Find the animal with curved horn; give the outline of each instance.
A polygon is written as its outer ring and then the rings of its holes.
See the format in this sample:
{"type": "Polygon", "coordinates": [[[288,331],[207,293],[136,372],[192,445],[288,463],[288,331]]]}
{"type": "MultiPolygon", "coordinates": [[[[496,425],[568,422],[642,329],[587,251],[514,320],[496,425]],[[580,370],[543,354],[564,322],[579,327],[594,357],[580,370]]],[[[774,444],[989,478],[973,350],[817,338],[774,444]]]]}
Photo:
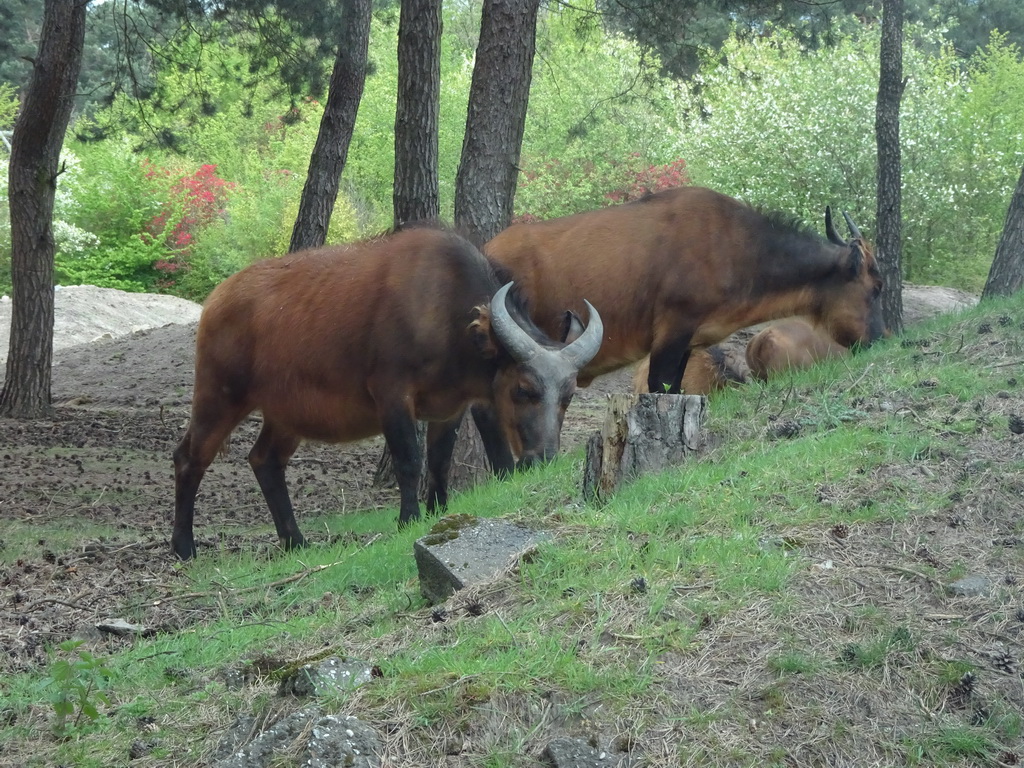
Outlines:
{"type": "Polygon", "coordinates": [[[393,455],[401,499],[399,524],[419,518],[418,488],[422,463],[415,421],[427,421],[428,510],[443,506],[447,499],[447,475],[457,428],[467,406],[479,402],[491,407],[498,436],[488,447],[498,473],[510,472],[517,454],[522,465],[550,458],[557,452],[563,415],[574,393],[577,373],[598,351],[603,333],[600,316],[588,302],[589,324],[578,339],[567,345],[549,338],[530,321],[510,283],[501,286],[493,266],[468,242],[454,233],[416,227],[355,246],[323,248],[259,262],[226,279],[208,298],[201,317],[196,344],[195,385],[190,423],[175,453],[175,515],[171,547],[182,560],[196,555],[193,528],[196,493],[204,473],[234,428],[252,411],[262,411],[263,427],[248,457],[285,549],[303,545],[285,482],[285,467],[303,438],[342,443],[382,433],[393,455]]]}
{"type": "Polygon", "coordinates": [[[580,371],[579,383],[584,386],[595,377],[651,355],[648,392],[677,392],[691,351],[712,345],[740,328],[781,317],[807,314],[843,346],[869,342],[871,302],[881,289],[881,277],[873,256],[856,237],[848,243],[837,236],[826,208],[827,241],[779,214],[765,213],[735,199],[706,188],[682,187],[653,194],[634,202],[547,221],[512,225],[487,243],[484,252],[511,272],[530,300],[534,319],[550,334],[557,334],[565,307],[583,313],[577,295],[585,295],[601,307],[606,337],[596,357],[580,371]]]}

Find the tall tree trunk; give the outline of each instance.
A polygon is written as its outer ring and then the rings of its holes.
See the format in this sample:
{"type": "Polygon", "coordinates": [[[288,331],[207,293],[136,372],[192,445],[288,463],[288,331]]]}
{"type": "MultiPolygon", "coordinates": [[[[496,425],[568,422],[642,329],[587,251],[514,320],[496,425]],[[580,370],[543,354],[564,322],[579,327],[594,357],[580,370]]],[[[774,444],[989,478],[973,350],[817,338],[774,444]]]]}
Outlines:
{"type": "Polygon", "coordinates": [[[1002,234],[981,298],[986,299],[998,296],[1008,296],[1021,289],[1024,284],[1024,169],[1023,167],[1008,209],[1002,234]]]}
{"type": "Polygon", "coordinates": [[[439,214],[438,147],[438,129],[440,90],[440,52],[442,25],[442,0],[402,0],[398,44],[398,86],[395,125],[395,167],[393,201],[395,227],[399,228],[407,222],[438,219],[439,214]]]}
{"type": "Polygon", "coordinates": [[[455,224],[480,246],[510,224],[531,80],[539,0],[484,0],[480,34],[471,86],[465,137],[456,181],[455,224]]]}
{"type": "Polygon", "coordinates": [[[883,0],[883,10],[879,86],[876,106],[877,188],[876,249],[884,284],[881,300],[884,320],[889,331],[898,335],[902,332],[901,221],[901,180],[900,105],[905,83],[902,72],[902,45],[904,10],[904,0],[883,0]]]}
{"type": "Polygon", "coordinates": [[[371,0],[350,0],[344,6],[343,29],[330,81],[328,95],[318,135],[312,155],[289,248],[291,252],[323,245],[326,238],[351,140],[365,81],[372,6],[371,0]]]}
{"type": "MultiPolygon", "coordinates": [[[[437,220],[439,216],[438,127],[440,92],[440,48],[442,25],[442,0],[402,0],[398,41],[398,83],[395,126],[395,167],[393,193],[394,226],[397,230],[408,222],[437,220]]],[[[396,481],[390,450],[385,445],[374,478],[374,485],[391,487],[396,481]]],[[[425,424],[421,422],[416,429],[421,446],[425,445],[425,424]]],[[[427,488],[425,474],[420,490],[427,488]]],[[[426,452],[422,451],[423,463],[425,467],[426,452]]]]}
{"type": "Polygon", "coordinates": [[[53,278],[55,247],[52,218],[60,152],[74,103],[75,92],[82,61],[87,0],[46,0],[38,53],[34,61],[31,79],[14,129],[9,170],[9,196],[12,248],[12,321],[5,383],[0,396],[0,416],[36,419],[50,410],[54,312],[53,278]]]}
{"type": "MultiPolygon", "coordinates": [[[[480,33],[471,87],[465,134],[455,191],[455,225],[480,247],[511,223],[532,71],[539,0],[484,0],[480,33]]],[[[460,428],[455,448],[450,480],[451,488],[469,488],[485,475],[490,466],[479,432],[467,413],[460,428]]]]}

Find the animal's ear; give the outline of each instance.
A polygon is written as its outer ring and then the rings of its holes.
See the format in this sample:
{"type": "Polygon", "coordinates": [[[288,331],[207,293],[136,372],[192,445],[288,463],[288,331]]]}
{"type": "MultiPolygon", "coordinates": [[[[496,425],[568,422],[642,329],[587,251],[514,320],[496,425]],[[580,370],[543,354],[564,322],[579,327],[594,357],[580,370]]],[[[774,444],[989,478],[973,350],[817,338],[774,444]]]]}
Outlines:
{"type": "Polygon", "coordinates": [[[585,329],[584,325],[578,315],[574,312],[570,310],[566,310],[564,314],[560,325],[559,336],[560,341],[566,344],[570,344],[581,336],[585,329]]]}
{"type": "Polygon", "coordinates": [[[864,260],[864,255],[859,241],[854,240],[849,243],[850,251],[844,261],[844,270],[849,280],[853,280],[857,278],[861,272],[864,260]]]}
{"type": "Polygon", "coordinates": [[[467,330],[472,340],[484,358],[489,359],[496,357],[499,350],[491,326],[489,306],[484,305],[475,306],[473,310],[476,317],[469,325],[467,330]]]}

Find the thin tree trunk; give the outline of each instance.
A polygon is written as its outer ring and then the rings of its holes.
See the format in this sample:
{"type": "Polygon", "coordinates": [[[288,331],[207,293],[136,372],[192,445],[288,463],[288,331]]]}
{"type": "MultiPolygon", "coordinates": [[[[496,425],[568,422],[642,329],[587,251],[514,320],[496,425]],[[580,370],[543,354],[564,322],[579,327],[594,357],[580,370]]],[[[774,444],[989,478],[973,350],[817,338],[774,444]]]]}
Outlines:
{"type": "Polygon", "coordinates": [[[12,248],[12,321],[5,383],[0,396],[0,415],[19,418],[39,418],[50,410],[54,312],[53,276],[55,249],[52,219],[60,153],[73,105],[82,58],[88,0],[46,0],[39,49],[33,64],[32,77],[14,128],[9,173],[9,196],[12,248]]]}
{"type": "Polygon", "coordinates": [[[438,129],[440,90],[440,50],[442,27],[442,0],[402,0],[398,44],[398,88],[395,124],[395,170],[393,196],[394,220],[396,229],[409,222],[437,220],[439,214],[438,129]]]}
{"type": "Polygon", "coordinates": [[[372,4],[371,0],[351,0],[346,4],[343,29],[330,81],[328,95],[318,135],[312,155],[289,248],[291,252],[324,245],[350,143],[365,82],[372,4]]]}
{"type": "MultiPolygon", "coordinates": [[[[442,27],[442,0],[402,0],[398,44],[398,84],[395,126],[395,168],[393,194],[394,226],[396,230],[409,222],[437,220],[439,216],[438,133],[440,90],[440,47],[442,27]]],[[[391,453],[385,445],[374,478],[374,485],[391,487],[396,481],[391,453]]],[[[416,427],[421,446],[425,445],[425,424],[421,423],[416,427]]],[[[425,472],[421,490],[426,489],[425,472]]],[[[425,468],[426,454],[423,450],[423,464],[425,468]]]]}
{"type": "Polygon", "coordinates": [[[981,298],[986,299],[998,296],[1008,296],[1019,290],[1024,284],[1024,169],[1023,167],[1009,206],[1001,238],[981,298]]]}
{"type": "Polygon", "coordinates": [[[531,80],[539,0],[484,0],[481,29],[471,86],[465,137],[456,181],[455,224],[480,246],[510,224],[531,80]]]}
{"type": "MultiPolygon", "coordinates": [[[[471,86],[465,136],[456,182],[455,205],[455,225],[479,247],[511,223],[532,71],[539,0],[484,0],[480,34],[471,86]]],[[[490,466],[479,432],[466,412],[454,451],[459,460],[453,463],[450,481],[451,488],[470,487],[480,475],[473,468],[490,466]]]]}
{"type": "Polygon", "coordinates": [[[902,44],[904,9],[903,0],[883,0],[883,10],[879,86],[876,106],[877,186],[876,251],[884,283],[881,300],[884,320],[888,331],[898,335],[902,332],[901,221],[901,178],[900,105],[905,83],[902,72],[902,44]]]}

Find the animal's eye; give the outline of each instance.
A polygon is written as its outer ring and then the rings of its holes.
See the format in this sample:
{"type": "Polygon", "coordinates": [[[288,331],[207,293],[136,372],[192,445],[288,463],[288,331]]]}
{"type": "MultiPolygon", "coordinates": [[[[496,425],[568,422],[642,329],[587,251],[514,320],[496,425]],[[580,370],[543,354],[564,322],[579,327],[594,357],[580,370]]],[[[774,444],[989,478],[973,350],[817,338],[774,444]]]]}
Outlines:
{"type": "Polygon", "coordinates": [[[518,384],[514,390],[512,396],[514,401],[521,403],[527,403],[536,402],[541,399],[540,393],[532,387],[522,384],[518,384]]]}

